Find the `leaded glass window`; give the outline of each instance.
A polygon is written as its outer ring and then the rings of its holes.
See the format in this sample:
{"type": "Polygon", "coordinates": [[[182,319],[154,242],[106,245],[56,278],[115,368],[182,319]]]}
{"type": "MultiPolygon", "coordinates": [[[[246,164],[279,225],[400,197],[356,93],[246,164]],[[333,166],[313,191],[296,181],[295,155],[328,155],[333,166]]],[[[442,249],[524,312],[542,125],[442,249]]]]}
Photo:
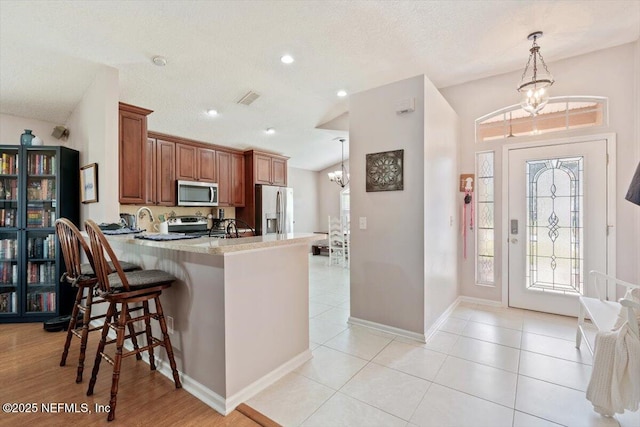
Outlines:
{"type": "Polygon", "coordinates": [[[476,154],[476,186],[475,190],[476,202],[476,283],[494,285],[495,252],[494,247],[494,152],[482,152],[476,154]]]}
{"type": "Polygon", "coordinates": [[[582,271],[583,261],[583,221],[582,217],[583,195],[583,157],[572,157],[526,161],[527,187],[527,223],[526,288],[532,290],[570,294],[583,294],[583,275],[582,271]]]}

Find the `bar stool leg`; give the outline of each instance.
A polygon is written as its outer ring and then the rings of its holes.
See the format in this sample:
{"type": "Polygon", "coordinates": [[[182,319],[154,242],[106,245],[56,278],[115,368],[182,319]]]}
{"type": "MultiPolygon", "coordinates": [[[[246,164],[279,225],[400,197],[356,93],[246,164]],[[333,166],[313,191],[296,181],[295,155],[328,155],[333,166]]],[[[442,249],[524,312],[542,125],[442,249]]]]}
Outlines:
{"type": "Polygon", "coordinates": [[[174,356],[173,350],[168,333],[165,319],[163,314],[163,310],[161,305],[159,296],[155,296],[154,301],[156,306],[156,310],[162,333],[163,337],[164,346],[169,360],[173,375],[175,386],[178,389],[182,387],[179,377],[177,367],[174,356]]]}
{"type": "MultiPolygon", "coordinates": [[[[93,300],[93,287],[87,287],[87,296],[83,316],[83,323],[81,335],[80,352],[78,364],[77,373],[76,383],[82,382],[83,371],[89,330],[89,325],[91,317],[92,308],[93,300]]],[[[84,293],[84,289],[83,291],[80,293],[84,293]]]]}
{"type": "Polygon", "coordinates": [[[128,322],[129,316],[127,303],[122,302],[121,314],[119,318],[116,331],[117,335],[116,342],[116,351],[114,360],[112,381],[111,394],[109,406],[110,410],[107,419],[108,421],[112,421],[115,417],[115,413],[117,401],[117,396],[121,366],[125,332],[125,326],[128,322]]]}
{"type": "Polygon", "coordinates": [[[94,388],[97,378],[97,376],[102,358],[102,353],[106,344],[106,338],[108,334],[109,329],[109,325],[114,317],[115,309],[115,303],[111,302],[106,314],[105,322],[102,329],[101,335],[101,339],[97,350],[91,377],[88,388],[87,392],[87,396],[93,395],[94,388]]]}
{"type": "Polygon", "coordinates": [[[75,329],[77,321],[77,316],[81,302],[83,294],[83,288],[79,287],[77,292],[73,309],[69,325],[68,324],[67,335],[61,359],[60,366],[65,366],[68,353],[74,329],[75,329]]]}
{"type": "MultiPolygon", "coordinates": [[[[127,326],[129,331],[131,342],[132,340],[133,347],[136,351],[140,348],[139,347],[133,323],[127,321],[131,320],[130,319],[130,315],[128,311],[127,312],[127,317],[126,315],[127,322],[127,326]]],[[[142,360],[142,357],[140,353],[136,353],[135,356],[137,361],[142,360]]],[[[123,302],[123,306],[126,305],[123,302]]]]}
{"type": "Polygon", "coordinates": [[[154,356],[153,343],[151,328],[150,314],[148,301],[143,301],[143,312],[145,319],[145,323],[147,344],[149,348],[148,350],[149,360],[151,370],[156,370],[155,360],[154,356]]]}

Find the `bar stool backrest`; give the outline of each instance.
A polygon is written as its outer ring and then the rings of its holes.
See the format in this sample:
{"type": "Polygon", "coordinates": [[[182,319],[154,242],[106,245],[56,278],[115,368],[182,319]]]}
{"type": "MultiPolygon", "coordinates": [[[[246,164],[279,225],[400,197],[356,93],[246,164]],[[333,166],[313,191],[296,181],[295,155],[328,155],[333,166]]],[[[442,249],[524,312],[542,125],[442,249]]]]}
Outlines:
{"type": "Polygon", "coordinates": [[[93,258],[89,246],[78,229],[71,221],[66,218],[60,218],[55,221],[55,227],[61,247],[62,253],[66,268],[66,277],[68,281],[73,281],[81,277],[82,251],[93,267],[93,258]]]}
{"type": "Polygon", "coordinates": [[[91,250],[93,257],[93,267],[98,279],[98,285],[101,291],[108,293],[112,291],[109,282],[109,275],[112,271],[108,265],[108,261],[112,262],[113,267],[118,275],[123,286],[125,292],[130,291],[129,283],[120,263],[114,253],[106,238],[98,226],[94,221],[89,219],[85,221],[85,228],[90,240],[91,250]]]}

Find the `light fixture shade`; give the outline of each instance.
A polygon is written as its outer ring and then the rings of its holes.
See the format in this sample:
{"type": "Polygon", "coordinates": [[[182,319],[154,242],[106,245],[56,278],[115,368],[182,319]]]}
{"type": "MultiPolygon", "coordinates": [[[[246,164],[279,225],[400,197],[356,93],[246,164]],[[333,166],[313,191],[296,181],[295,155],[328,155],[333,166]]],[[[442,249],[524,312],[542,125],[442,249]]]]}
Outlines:
{"type": "Polygon", "coordinates": [[[549,90],[545,87],[534,87],[522,92],[522,96],[520,104],[523,109],[534,116],[536,114],[546,106],[549,100],[549,90]]]}
{"type": "Polygon", "coordinates": [[[628,191],[625,198],[632,203],[640,206],[640,163],[639,163],[635,173],[630,184],[628,191]]]}
{"type": "Polygon", "coordinates": [[[543,35],[540,30],[529,35],[528,39],[533,41],[528,61],[525,67],[520,83],[516,89],[522,94],[520,105],[523,109],[532,115],[536,114],[545,107],[549,99],[549,88],[554,82],[553,77],[549,71],[540,53],[540,48],[535,41],[543,35]],[[539,65],[543,67],[538,71],[539,65]]]}

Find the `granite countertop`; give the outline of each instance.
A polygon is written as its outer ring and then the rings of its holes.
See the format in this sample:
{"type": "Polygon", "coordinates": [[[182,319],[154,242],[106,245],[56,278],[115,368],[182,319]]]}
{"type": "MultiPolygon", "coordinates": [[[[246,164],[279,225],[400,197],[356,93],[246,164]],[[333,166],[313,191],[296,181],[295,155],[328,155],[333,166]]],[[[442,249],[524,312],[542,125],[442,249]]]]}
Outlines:
{"type": "MultiPolygon", "coordinates": [[[[211,238],[207,236],[193,239],[164,241],[158,241],[138,239],[134,238],[133,235],[106,235],[107,241],[115,243],[124,243],[197,253],[205,253],[217,255],[234,252],[243,251],[273,247],[300,244],[310,244],[313,242],[327,238],[326,235],[311,233],[291,233],[287,234],[272,234],[261,236],[234,238],[225,239],[217,238],[211,238]]],[[[153,235],[158,233],[148,233],[146,234],[153,235]]]]}

